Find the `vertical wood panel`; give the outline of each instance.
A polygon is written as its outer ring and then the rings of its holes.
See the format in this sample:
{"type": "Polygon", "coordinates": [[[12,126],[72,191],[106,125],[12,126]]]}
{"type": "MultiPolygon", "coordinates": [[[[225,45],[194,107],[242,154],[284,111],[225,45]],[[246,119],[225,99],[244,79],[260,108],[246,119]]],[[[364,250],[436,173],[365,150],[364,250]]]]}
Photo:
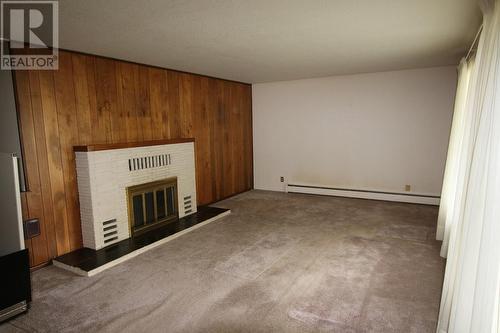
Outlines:
{"type": "Polygon", "coordinates": [[[54,229],[57,253],[67,253],[70,249],[70,243],[67,219],[67,210],[64,178],[62,164],[62,155],[59,137],[59,130],[57,109],[55,100],[54,79],[52,73],[47,71],[41,71],[39,75],[43,117],[45,133],[45,147],[47,151],[48,169],[51,190],[50,193],[52,200],[54,219],[54,229]]]}
{"type": "Polygon", "coordinates": [[[117,67],[120,74],[120,81],[118,84],[121,88],[123,99],[122,107],[126,116],[125,121],[127,140],[132,141],[137,141],[142,140],[142,130],[140,129],[138,120],[139,116],[138,104],[136,96],[134,76],[137,70],[137,66],[127,63],[118,63],[117,67]]]}
{"type": "Polygon", "coordinates": [[[73,76],[73,80],[75,100],[76,105],[75,105],[77,117],[78,131],[78,139],[79,143],[90,143],[92,139],[92,131],[91,102],[91,98],[88,80],[87,65],[88,57],[83,55],[76,54],[72,56],[73,76]]]}
{"type": "Polygon", "coordinates": [[[197,165],[196,169],[197,187],[200,202],[210,202],[212,195],[212,182],[210,157],[211,147],[210,128],[208,114],[208,78],[204,77],[196,77],[194,81],[193,93],[192,97],[193,108],[192,119],[194,130],[194,136],[200,143],[196,148],[196,157],[197,165]]]}
{"type": "Polygon", "coordinates": [[[149,72],[149,86],[150,98],[152,138],[153,140],[157,140],[170,137],[168,131],[169,125],[167,116],[168,108],[165,97],[167,94],[167,81],[165,75],[165,71],[157,68],[151,68],[149,72]]]}
{"type": "Polygon", "coordinates": [[[182,137],[194,137],[193,128],[193,121],[192,117],[193,107],[192,103],[193,101],[193,82],[194,78],[190,75],[185,73],[181,73],[179,77],[180,118],[180,133],[182,137]]]}
{"type": "Polygon", "coordinates": [[[235,114],[235,118],[234,125],[236,148],[234,149],[235,153],[236,165],[235,170],[235,174],[236,191],[239,192],[243,191],[245,187],[245,180],[244,157],[244,144],[243,140],[244,126],[240,126],[243,122],[243,88],[240,84],[235,87],[236,92],[232,103],[236,106],[234,108],[235,114]]]}
{"type": "Polygon", "coordinates": [[[138,78],[136,81],[136,93],[138,103],[139,117],[139,125],[142,130],[142,138],[144,141],[153,140],[152,126],[152,122],[150,102],[149,92],[149,71],[148,67],[143,66],[139,66],[138,71],[138,78]]]}
{"type": "Polygon", "coordinates": [[[92,141],[99,143],[105,143],[110,142],[110,137],[108,137],[108,128],[109,124],[105,113],[106,109],[98,101],[98,96],[97,92],[98,88],[97,81],[98,80],[96,58],[92,57],[88,57],[86,63],[87,85],[89,93],[89,103],[91,111],[91,121],[92,125],[91,129],[92,137],[92,141]]]}
{"type": "Polygon", "coordinates": [[[234,166],[235,162],[233,126],[234,118],[232,100],[234,94],[233,92],[232,85],[224,82],[223,100],[224,116],[223,131],[224,135],[223,148],[223,155],[222,159],[223,163],[225,181],[223,183],[223,196],[229,196],[233,193],[237,193],[234,184],[234,166]]]}
{"type": "MultiPolygon", "coordinates": [[[[224,174],[225,174],[224,161],[224,141],[225,137],[224,124],[225,120],[224,113],[224,81],[217,80],[214,84],[213,90],[214,106],[213,115],[214,129],[214,157],[215,179],[220,180],[225,179],[224,174]]],[[[224,187],[225,181],[215,181],[215,197],[220,198],[224,197],[224,187]]]]}
{"type": "Polygon", "coordinates": [[[108,143],[118,142],[119,133],[113,133],[113,128],[116,124],[113,126],[111,114],[115,104],[114,97],[115,99],[115,82],[114,63],[111,59],[95,58],[95,84],[97,103],[97,121],[99,124],[99,131],[105,132],[105,142],[108,143]]]}
{"type": "Polygon", "coordinates": [[[244,136],[246,153],[247,159],[245,164],[246,172],[246,184],[245,188],[253,188],[254,180],[254,172],[253,139],[253,133],[252,100],[252,91],[251,86],[249,89],[245,89],[245,100],[244,102],[245,118],[243,125],[245,127],[245,131],[244,136]]]}
{"type": "Polygon", "coordinates": [[[43,223],[42,234],[38,237],[32,239],[29,245],[31,251],[30,258],[31,265],[37,265],[46,261],[49,257],[47,246],[46,234],[43,229],[45,229],[44,216],[40,187],[40,180],[38,168],[37,140],[35,130],[35,122],[33,117],[32,102],[40,99],[36,92],[32,96],[29,74],[30,73],[26,72],[16,75],[16,82],[22,86],[22,89],[18,90],[20,115],[20,121],[22,137],[26,176],[30,187],[30,192],[25,193],[24,199],[27,209],[25,218],[39,218],[41,223],[43,223]]]}
{"type": "Polygon", "coordinates": [[[69,237],[70,249],[73,250],[81,247],[82,238],[79,217],[79,210],[77,186],[75,160],[72,147],[79,142],[78,135],[78,128],[73,80],[73,71],[71,54],[67,53],[62,53],[59,57],[59,68],[58,75],[54,76],[55,93],[58,124],[58,131],[61,150],[61,157],[64,182],[64,195],[66,200],[67,214],[67,221],[69,237]]]}
{"type": "Polygon", "coordinates": [[[218,165],[217,156],[218,149],[217,144],[217,131],[216,127],[217,121],[217,88],[215,79],[211,78],[207,80],[207,89],[206,93],[207,105],[207,122],[206,126],[208,127],[210,149],[206,149],[208,156],[208,162],[210,166],[210,172],[208,173],[209,183],[210,198],[217,198],[217,181],[212,181],[217,179],[217,169],[218,165]]]}
{"type": "MultiPolygon", "coordinates": [[[[47,248],[47,254],[50,258],[57,254],[57,250],[55,237],[54,216],[51,193],[50,177],[48,170],[47,150],[45,144],[46,141],[43,114],[39,77],[37,72],[30,72],[29,76],[31,97],[31,103],[33,114],[33,121],[35,135],[35,139],[37,143],[37,163],[38,175],[40,180],[39,185],[39,193],[42,206],[39,214],[43,213],[43,221],[41,224],[41,235],[33,239],[33,247],[43,246],[47,248]]],[[[48,259],[42,256],[37,264],[42,263],[48,259]]],[[[33,214],[33,209],[30,210],[33,214]]]]}
{"type": "Polygon", "coordinates": [[[60,51],[59,71],[21,71],[15,73],[23,145],[27,175],[30,191],[22,194],[23,214],[25,218],[36,217],[40,219],[43,234],[26,242],[31,254],[31,266],[38,265],[81,246],[80,218],[73,146],[95,143],[132,142],[156,139],[195,137],[198,204],[208,204],[253,187],[253,179],[251,105],[251,86],[245,84],[92,56],[60,51]]]}
{"type": "Polygon", "coordinates": [[[182,137],[182,130],[181,121],[180,94],[179,89],[180,85],[179,80],[179,75],[177,72],[166,70],[165,73],[167,81],[167,96],[166,96],[168,107],[168,128],[169,138],[177,138],[182,137]]]}

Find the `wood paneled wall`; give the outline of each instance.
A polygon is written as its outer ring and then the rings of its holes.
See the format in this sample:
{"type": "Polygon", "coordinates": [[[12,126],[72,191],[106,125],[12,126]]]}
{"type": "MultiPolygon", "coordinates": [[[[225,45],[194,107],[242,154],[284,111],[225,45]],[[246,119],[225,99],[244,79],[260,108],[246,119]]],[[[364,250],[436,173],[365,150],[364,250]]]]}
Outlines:
{"type": "Polygon", "coordinates": [[[250,85],[94,56],[63,51],[59,52],[59,71],[15,71],[15,82],[26,171],[29,191],[22,195],[24,218],[39,218],[41,223],[41,235],[28,241],[27,245],[30,250],[32,267],[48,262],[52,258],[81,247],[82,243],[76,175],[73,146],[97,143],[114,143],[176,138],[195,138],[198,204],[207,204],[252,188],[253,182],[251,93],[250,85]]]}

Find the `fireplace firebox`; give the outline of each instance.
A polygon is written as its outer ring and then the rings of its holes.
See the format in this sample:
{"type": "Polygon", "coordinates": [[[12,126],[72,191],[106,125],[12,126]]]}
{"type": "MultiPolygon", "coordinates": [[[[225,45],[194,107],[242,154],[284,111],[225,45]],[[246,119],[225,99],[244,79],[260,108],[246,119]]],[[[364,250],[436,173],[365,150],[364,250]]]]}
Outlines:
{"type": "Polygon", "coordinates": [[[177,177],[172,177],[163,180],[155,181],[133,186],[127,187],[126,191],[127,195],[130,235],[134,237],[152,229],[160,227],[178,219],[177,177]]]}

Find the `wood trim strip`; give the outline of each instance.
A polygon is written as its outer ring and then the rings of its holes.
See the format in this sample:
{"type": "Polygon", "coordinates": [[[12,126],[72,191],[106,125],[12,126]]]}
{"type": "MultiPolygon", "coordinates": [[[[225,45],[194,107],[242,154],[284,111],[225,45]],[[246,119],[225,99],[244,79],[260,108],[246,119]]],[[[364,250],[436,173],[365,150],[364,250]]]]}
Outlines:
{"type": "Polygon", "coordinates": [[[132,148],[148,146],[162,145],[169,144],[175,144],[182,143],[195,142],[195,138],[181,138],[177,139],[172,139],[156,140],[136,142],[121,143],[103,144],[86,145],[78,146],[74,146],[73,149],[76,152],[87,152],[107,150],[117,149],[132,148]]]}

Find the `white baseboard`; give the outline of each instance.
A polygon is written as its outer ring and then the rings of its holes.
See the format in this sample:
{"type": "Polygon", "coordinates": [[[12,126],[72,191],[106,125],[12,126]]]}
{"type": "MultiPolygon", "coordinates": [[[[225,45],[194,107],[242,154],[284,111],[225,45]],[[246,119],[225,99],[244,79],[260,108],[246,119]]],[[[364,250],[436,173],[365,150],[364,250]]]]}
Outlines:
{"type": "Polygon", "coordinates": [[[387,192],[366,190],[350,189],[334,188],[318,186],[298,184],[286,184],[286,191],[292,193],[312,194],[321,195],[345,197],[354,198],[387,201],[433,205],[439,205],[441,197],[433,195],[427,195],[411,193],[405,193],[387,192]]]}

